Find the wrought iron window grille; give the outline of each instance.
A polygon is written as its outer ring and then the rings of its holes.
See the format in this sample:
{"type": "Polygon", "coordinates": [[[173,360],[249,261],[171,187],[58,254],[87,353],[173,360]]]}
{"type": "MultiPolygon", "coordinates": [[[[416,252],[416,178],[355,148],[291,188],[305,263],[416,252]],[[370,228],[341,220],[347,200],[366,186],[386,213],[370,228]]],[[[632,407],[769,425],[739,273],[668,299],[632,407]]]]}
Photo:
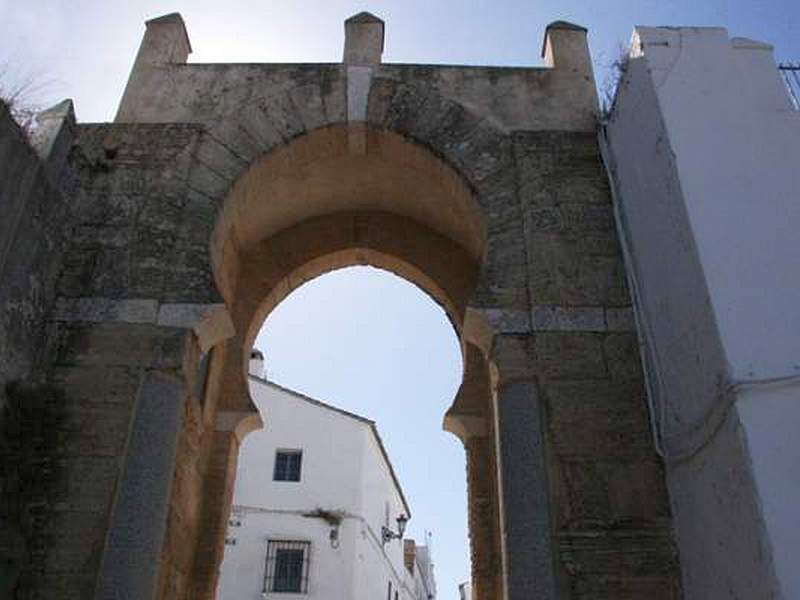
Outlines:
{"type": "Polygon", "coordinates": [[[269,540],[267,546],[266,565],[263,592],[265,597],[273,593],[308,593],[309,568],[310,564],[310,542],[303,541],[269,540]]]}

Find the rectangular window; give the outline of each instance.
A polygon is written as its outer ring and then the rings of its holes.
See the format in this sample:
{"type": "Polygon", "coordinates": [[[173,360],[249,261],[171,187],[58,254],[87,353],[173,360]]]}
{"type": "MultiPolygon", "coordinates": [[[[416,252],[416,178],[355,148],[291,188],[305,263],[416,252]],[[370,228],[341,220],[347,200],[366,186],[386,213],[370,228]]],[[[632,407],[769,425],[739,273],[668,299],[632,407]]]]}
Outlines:
{"type": "Polygon", "coordinates": [[[308,593],[308,579],[310,552],[310,542],[296,541],[280,541],[270,540],[268,543],[264,587],[264,592],[285,593],[308,593]]]}
{"type": "Polygon", "coordinates": [[[273,481],[281,481],[300,482],[301,473],[302,451],[298,450],[279,450],[276,454],[273,481]]]}

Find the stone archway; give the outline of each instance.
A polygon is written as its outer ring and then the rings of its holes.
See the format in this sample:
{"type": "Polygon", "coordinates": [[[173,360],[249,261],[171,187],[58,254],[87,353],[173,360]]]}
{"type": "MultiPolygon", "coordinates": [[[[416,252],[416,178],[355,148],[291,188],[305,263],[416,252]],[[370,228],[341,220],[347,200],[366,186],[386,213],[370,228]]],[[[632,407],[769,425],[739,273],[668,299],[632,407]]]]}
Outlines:
{"type": "Polygon", "coordinates": [[[58,345],[45,368],[47,381],[68,398],[65,440],[56,450],[70,481],[93,481],[91,496],[69,485],[36,535],[49,576],[30,583],[44,593],[90,597],[207,598],[213,595],[239,440],[257,425],[244,382],[245,356],[261,318],[301,281],[341,265],[368,263],[387,268],[419,285],[445,307],[463,344],[465,379],[445,424],[464,441],[468,451],[473,572],[480,600],[580,598],[676,598],[680,592],[662,469],[650,441],[636,337],[605,177],[595,139],[596,98],[584,28],[557,22],[545,31],[545,69],[381,64],[383,22],[367,14],[346,21],[345,62],[325,65],[187,65],[190,45],[179,14],[150,21],[115,123],[64,128],[72,143],[63,179],[76,196],[51,322],[58,345]],[[76,541],[78,560],[60,565],[76,541]]]}
{"type": "MultiPolygon", "coordinates": [[[[230,415],[227,456],[236,457],[239,441],[237,419],[248,420],[252,410],[244,370],[256,333],[269,312],[293,290],[309,280],[333,269],[364,263],[393,272],[417,285],[444,308],[464,348],[467,344],[464,323],[468,304],[479,278],[485,251],[484,221],[472,191],[452,168],[428,151],[392,132],[375,129],[364,130],[366,144],[356,154],[352,150],[348,127],[334,126],[312,131],[259,159],[236,181],[226,199],[213,235],[212,260],[236,333],[225,344],[219,381],[211,385],[221,393],[213,401],[218,415],[230,415]]],[[[205,493],[209,514],[202,531],[203,548],[195,568],[193,593],[196,598],[213,596],[235,472],[235,459],[231,459],[216,481],[205,482],[218,496],[205,493]]],[[[494,471],[480,473],[481,486],[495,488],[494,471]]],[[[496,521],[480,522],[489,532],[481,537],[493,540],[496,521]]],[[[489,422],[488,402],[484,402],[482,418],[489,422]]],[[[461,416],[456,406],[449,419],[461,416]]],[[[218,445],[227,434],[218,432],[218,445]]]]}

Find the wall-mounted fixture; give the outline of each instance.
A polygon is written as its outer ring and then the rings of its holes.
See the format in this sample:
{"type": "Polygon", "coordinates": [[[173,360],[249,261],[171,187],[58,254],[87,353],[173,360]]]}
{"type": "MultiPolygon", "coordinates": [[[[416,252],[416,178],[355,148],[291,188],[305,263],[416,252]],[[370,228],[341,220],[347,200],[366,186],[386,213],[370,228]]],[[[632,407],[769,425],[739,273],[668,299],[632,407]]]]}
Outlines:
{"type": "Polygon", "coordinates": [[[339,537],[339,526],[337,525],[332,527],[329,533],[329,539],[331,547],[338,550],[340,544],[339,537]]]}
{"type": "Polygon", "coordinates": [[[403,513],[396,519],[398,530],[397,534],[386,526],[382,526],[381,531],[382,542],[384,545],[393,539],[402,539],[408,519],[403,513]]]}

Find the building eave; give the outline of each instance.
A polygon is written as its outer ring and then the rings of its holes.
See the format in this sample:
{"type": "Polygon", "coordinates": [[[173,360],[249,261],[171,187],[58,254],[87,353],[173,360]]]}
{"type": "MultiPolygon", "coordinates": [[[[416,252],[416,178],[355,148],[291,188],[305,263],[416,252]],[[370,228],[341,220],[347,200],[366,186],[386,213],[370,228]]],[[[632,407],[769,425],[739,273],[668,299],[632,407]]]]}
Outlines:
{"type": "Polygon", "coordinates": [[[369,427],[376,441],[391,478],[405,510],[405,514],[410,520],[411,514],[409,505],[407,501],[398,477],[377,428],[375,421],[360,415],[350,412],[283,386],[271,381],[255,375],[249,374],[248,376],[251,381],[273,388],[286,393],[293,397],[318,407],[323,408],[341,415],[355,420],[369,427]]]}

